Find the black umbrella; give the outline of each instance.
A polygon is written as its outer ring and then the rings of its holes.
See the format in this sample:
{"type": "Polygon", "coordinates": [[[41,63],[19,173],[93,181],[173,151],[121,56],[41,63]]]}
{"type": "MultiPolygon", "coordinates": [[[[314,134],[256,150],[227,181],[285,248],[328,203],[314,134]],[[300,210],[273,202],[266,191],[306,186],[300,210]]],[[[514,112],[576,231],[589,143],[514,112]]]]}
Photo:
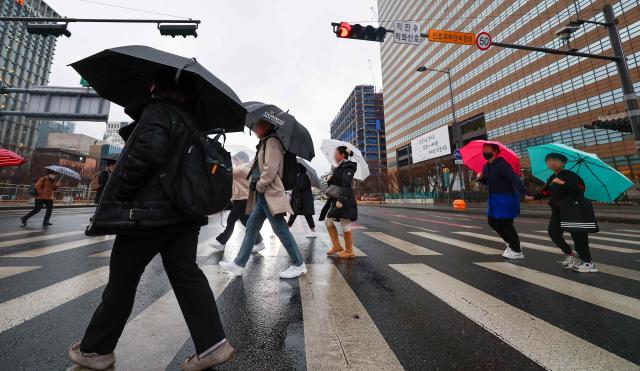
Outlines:
{"type": "Polygon", "coordinates": [[[274,105],[258,102],[245,102],[244,106],[248,112],[246,119],[245,125],[251,129],[254,129],[254,125],[261,119],[270,123],[275,127],[276,133],[286,150],[298,156],[310,161],[315,156],[312,138],[310,134],[305,127],[296,120],[295,117],[274,105]]]}
{"type": "Polygon", "coordinates": [[[316,170],[307,162],[301,158],[297,158],[297,162],[303,166],[305,167],[307,176],[309,177],[311,184],[311,186],[317,188],[321,188],[321,181],[317,174],[316,170]]]}
{"type": "Polygon", "coordinates": [[[149,95],[149,90],[153,79],[159,71],[169,68],[174,68],[181,73],[176,76],[188,75],[194,81],[195,89],[195,96],[199,97],[199,109],[202,113],[208,129],[221,128],[230,132],[235,131],[242,131],[246,116],[246,111],[243,107],[241,101],[232,89],[193,59],[183,57],[145,46],[135,45],[108,49],[71,64],[74,69],[104,98],[124,107],[139,103],[149,95]]]}

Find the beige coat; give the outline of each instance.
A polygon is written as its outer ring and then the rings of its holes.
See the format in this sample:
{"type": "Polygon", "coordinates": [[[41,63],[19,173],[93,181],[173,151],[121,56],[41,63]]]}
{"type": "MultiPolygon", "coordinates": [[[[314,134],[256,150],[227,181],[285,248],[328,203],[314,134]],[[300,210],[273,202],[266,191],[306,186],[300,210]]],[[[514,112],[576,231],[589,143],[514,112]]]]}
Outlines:
{"type": "MultiPolygon", "coordinates": [[[[293,214],[281,177],[283,170],[284,147],[274,134],[260,140],[259,150],[254,161],[258,161],[258,165],[260,172],[260,178],[256,186],[257,191],[264,194],[270,211],[272,215],[286,213],[293,214]]],[[[255,206],[256,196],[256,192],[250,192],[247,204],[247,212],[249,215],[255,206]]]]}
{"type": "Polygon", "coordinates": [[[247,200],[249,196],[249,180],[246,178],[251,170],[251,163],[247,163],[234,167],[233,172],[232,194],[231,201],[243,200],[247,200]]]}

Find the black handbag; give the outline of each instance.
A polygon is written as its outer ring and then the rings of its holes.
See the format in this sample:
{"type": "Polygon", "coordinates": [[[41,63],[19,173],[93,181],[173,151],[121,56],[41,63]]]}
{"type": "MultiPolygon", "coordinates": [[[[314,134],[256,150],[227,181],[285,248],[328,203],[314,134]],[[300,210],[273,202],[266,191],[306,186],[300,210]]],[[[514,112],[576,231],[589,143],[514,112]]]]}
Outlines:
{"type": "Polygon", "coordinates": [[[599,229],[591,201],[583,197],[567,199],[562,205],[561,212],[561,228],[568,232],[597,233],[599,229]]]}
{"type": "Polygon", "coordinates": [[[333,199],[337,199],[341,196],[343,192],[343,188],[339,186],[335,185],[330,185],[325,192],[325,195],[329,198],[333,199]]]}

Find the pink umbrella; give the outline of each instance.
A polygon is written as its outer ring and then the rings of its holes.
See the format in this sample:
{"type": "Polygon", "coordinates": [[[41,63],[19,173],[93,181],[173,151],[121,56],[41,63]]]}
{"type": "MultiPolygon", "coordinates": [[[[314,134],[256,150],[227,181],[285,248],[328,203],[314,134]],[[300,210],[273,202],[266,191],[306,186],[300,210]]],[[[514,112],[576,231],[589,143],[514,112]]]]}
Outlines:
{"type": "Polygon", "coordinates": [[[514,170],[516,174],[520,176],[522,174],[520,164],[520,157],[513,151],[500,142],[481,140],[474,140],[466,145],[460,150],[462,155],[463,163],[470,168],[478,173],[482,171],[487,161],[482,155],[482,147],[486,144],[496,144],[500,149],[498,156],[504,158],[507,162],[514,170]]]}

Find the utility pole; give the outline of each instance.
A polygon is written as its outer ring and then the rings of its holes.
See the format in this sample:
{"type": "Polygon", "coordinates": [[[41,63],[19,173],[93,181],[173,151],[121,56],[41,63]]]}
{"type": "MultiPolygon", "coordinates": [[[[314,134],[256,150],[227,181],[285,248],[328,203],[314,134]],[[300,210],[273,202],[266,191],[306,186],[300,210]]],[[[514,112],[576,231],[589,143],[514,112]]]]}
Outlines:
{"type": "Polygon", "coordinates": [[[626,104],[631,125],[632,132],[634,137],[636,149],[640,151],[640,111],[638,107],[637,97],[634,90],[633,83],[631,79],[622,44],[619,34],[616,20],[613,8],[610,4],[606,4],[603,9],[604,16],[612,49],[616,58],[616,66],[621,82],[624,99],[626,104]]]}

